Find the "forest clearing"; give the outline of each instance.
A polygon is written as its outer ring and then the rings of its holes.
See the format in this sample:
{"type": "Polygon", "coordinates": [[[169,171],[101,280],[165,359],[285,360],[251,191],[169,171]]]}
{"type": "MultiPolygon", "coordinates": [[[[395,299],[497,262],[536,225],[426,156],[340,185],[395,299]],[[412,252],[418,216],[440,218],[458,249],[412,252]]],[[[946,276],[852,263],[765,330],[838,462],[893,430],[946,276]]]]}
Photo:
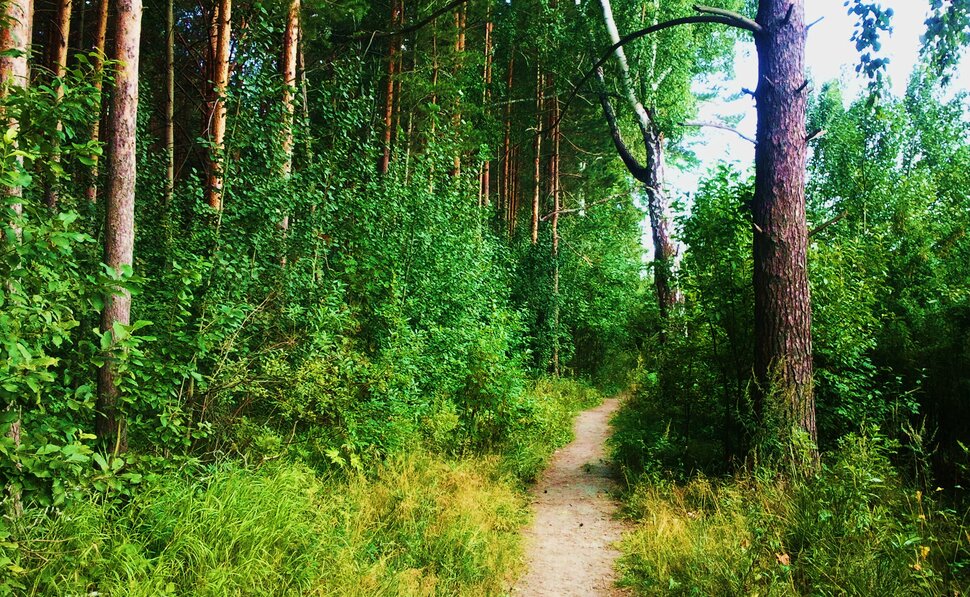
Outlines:
{"type": "Polygon", "coordinates": [[[6,121],[0,159],[0,596],[445,595],[947,595],[970,595],[970,200],[970,0],[711,0],[505,0],[4,0],[0,25],[0,111],[6,121]]]}

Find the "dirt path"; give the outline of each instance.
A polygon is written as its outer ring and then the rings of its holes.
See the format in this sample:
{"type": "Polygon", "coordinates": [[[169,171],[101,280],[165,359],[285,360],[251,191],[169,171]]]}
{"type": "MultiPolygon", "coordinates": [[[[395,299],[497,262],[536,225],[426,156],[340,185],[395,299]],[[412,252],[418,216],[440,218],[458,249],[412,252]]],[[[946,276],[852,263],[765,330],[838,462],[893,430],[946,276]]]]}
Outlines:
{"type": "Polygon", "coordinates": [[[610,433],[609,418],[619,406],[619,399],[605,400],[601,406],[580,414],[574,425],[575,441],[557,452],[533,492],[535,519],[526,531],[528,571],[514,589],[514,595],[531,596],[611,596],[624,594],[613,587],[614,578],[613,563],[619,554],[612,546],[623,530],[622,524],[612,517],[618,505],[608,494],[615,484],[605,457],[604,444],[610,433]]]}

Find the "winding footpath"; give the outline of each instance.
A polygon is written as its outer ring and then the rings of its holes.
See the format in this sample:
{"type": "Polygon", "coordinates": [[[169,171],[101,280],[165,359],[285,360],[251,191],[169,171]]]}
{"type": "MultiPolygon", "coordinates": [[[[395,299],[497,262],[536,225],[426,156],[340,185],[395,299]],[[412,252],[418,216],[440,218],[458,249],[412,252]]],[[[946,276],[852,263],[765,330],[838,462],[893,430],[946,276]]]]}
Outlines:
{"type": "Polygon", "coordinates": [[[619,398],[612,398],[595,408],[581,413],[574,424],[575,440],[554,455],[550,465],[532,491],[535,518],[526,531],[528,571],[514,587],[513,595],[528,597],[616,596],[625,594],[613,586],[615,576],[613,565],[620,553],[612,546],[621,536],[624,527],[614,516],[618,506],[610,494],[616,483],[607,459],[604,444],[610,433],[609,419],[619,406],[619,398]]]}

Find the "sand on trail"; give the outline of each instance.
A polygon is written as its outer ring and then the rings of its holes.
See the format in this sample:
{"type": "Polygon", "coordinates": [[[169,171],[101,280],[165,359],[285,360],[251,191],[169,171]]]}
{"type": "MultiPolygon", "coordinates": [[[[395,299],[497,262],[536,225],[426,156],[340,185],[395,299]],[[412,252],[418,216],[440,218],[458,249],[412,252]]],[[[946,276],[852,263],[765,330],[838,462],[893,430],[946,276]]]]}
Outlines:
{"type": "Polygon", "coordinates": [[[581,596],[614,596],[627,594],[614,587],[615,575],[613,565],[620,553],[612,546],[620,537],[624,527],[614,516],[618,506],[609,493],[616,487],[612,469],[607,460],[604,445],[610,434],[609,419],[619,406],[619,398],[612,398],[595,408],[581,413],[574,424],[575,441],[555,453],[550,464],[532,491],[535,518],[525,531],[528,570],[513,588],[513,595],[562,597],[581,596]]]}

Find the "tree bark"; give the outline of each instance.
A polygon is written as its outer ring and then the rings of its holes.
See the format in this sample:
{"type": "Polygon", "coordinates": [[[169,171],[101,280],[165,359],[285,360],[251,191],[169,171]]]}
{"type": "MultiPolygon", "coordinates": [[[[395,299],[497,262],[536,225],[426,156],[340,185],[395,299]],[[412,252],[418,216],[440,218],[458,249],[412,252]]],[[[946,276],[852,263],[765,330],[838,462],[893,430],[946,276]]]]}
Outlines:
{"type": "MultiPolygon", "coordinates": [[[[673,244],[670,239],[669,204],[664,188],[663,136],[652,120],[649,113],[637,96],[634,83],[623,47],[619,46],[613,50],[621,68],[623,87],[629,104],[634,111],[646,152],[646,166],[640,166],[624,145],[616,122],[605,96],[600,97],[617,149],[630,172],[644,184],[654,251],[654,281],[661,321],[665,324],[678,297],[673,285],[672,267],[674,252],[673,244]]],[[[621,40],[613,15],[610,0],[600,0],[606,28],[612,43],[617,45],[621,40]]],[[[598,72],[600,78],[602,83],[602,74],[598,72]]],[[[662,330],[661,338],[665,338],[662,330]]]]}
{"type": "Polygon", "coordinates": [[[541,158],[543,127],[543,106],[544,76],[537,65],[536,82],[536,129],[534,137],[534,157],[533,190],[531,221],[531,245],[536,245],[538,241],[538,232],[541,186],[541,158]]]}
{"type": "MultiPolygon", "coordinates": [[[[5,6],[3,25],[0,29],[0,93],[6,94],[9,89],[15,87],[25,88],[29,85],[28,70],[28,52],[31,40],[32,6],[30,0],[8,0],[5,6]]],[[[7,433],[13,442],[15,451],[20,448],[22,424],[18,406],[10,403],[7,409],[18,409],[17,418],[11,424],[7,433]]],[[[22,188],[18,186],[4,189],[6,195],[15,201],[11,207],[17,217],[22,214],[22,204],[18,201],[22,196],[22,188]]],[[[11,503],[11,513],[15,519],[22,515],[21,491],[9,488],[11,503]]],[[[16,133],[19,129],[19,121],[6,115],[0,115],[7,121],[8,129],[16,133]]],[[[11,222],[10,227],[16,242],[20,241],[22,232],[17,222],[11,222]]],[[[16,160],[18,167],[23,167],[23,158],[18,156],[16,160]]],[[[12,149],[17,149],[17,138],[14,136],[12,149]]],[[[18,461],[16,468],[21,471],[22,466],[18,461]]]]}
{"type": "MultiPolygon", "coordinates": [[[[400,41],[397,36],[393,36],[388,40],[387,76],[385,92],[383,145],[383,152],[378,168],[380,174],[387,174],[389,167],[393,130],[393,122],[395,95],[395,77],[397,61],[396,55],[400,41]]],[[[396,0],[392,0],[391,13],[391,30],[397,29],[402,19],[400,3],[396,0]]]]}
{"type": "MultiPolygon", "coordinates": [[[[133,264],[134,208],[136,173],[136,128],[138,101],[138,71],[142,5],[141,0],[117,0],[115,58],[118,62],[111,111],[112,119],[109,160],[110,174],[106,200],[105,229],[105,264],[119,272],[133,264]]],[[[111,357],[99,371],[96,428],[99,438],[119,453],[127,450],[127,433],[125,414],[118,409],[119,388],[116,366],[111,357]]],[[[130,321],[131,295],[127,289],[119,288],[106,296],[102,314],[101,329],[104,334],[113,334],[114,324],[128,325],[130,321]]]]}
{"type": "Polygon", "coordinates": [[[225,146],[224,147],[227,119],[226,94],[228,84],[231,41],[231,20],[232,0],[220,0],[216,14],[216,40],[213,70],[213,106],[211,116],[211,130],[209,156],[209,168],[207,189],[208,193],[207,202],[211,208],[218,211],[222,209],[223,201],[225,146]]]}
{"type": "Polygon", "coordinates": [[[166,23],[166,85],[165,108],[165,137],[166,159],[166,176],[164,194],[164,203],[167,209],[171,204],[174,191],[175,175],[175,133],[174,120],[175,83],[174,46],[175,27],[174,12],[174,0],[167,0],[166,23]]]}
{"type": "MultiPolygon", "coordinates": [[[[100,131],[103,96],[102,92],[103,88],[102,77],[104,68],[103,60],[106,44],[108,17],[110,0],[100,0],[99,5],[98,17],[92,49],[95,50],[96,57],[94,59],[95,80],[94,85],[97,91],[97,113],[92,125],[90,139],[95,143],[100,142],[100,131]]],[[[97,154],[90,156],[93,162],[89,172],[89,182],[85,191],[86,199],[92,203],[97,201],[98,188],[97,184],[99,165],[99,156],[97,154]]]]}
{"type": "MultiPolygon", "coordinates": [[[[484,51],[484,70],[483,77],[484,83],[483,106],[487,106],[491,95],[492,69],[492,34],[493,26],[489,7],[485,28],[484,51]]],[[[488,208],[490,205],[490,194],[491,160],[485,160],[482,167],[481,180],[482,206],[488,208]]]]}
{"type": "MultiPolygon", "coordinates": [[[[58,0],[55,18],[51,26],[49,38],[50,54],[50,62],[48,66],[55,80],[55,96],[58,103],[62,102],[64,95],[64,87],[62,80],[66,73],[68,46],[70,35],[72,8],[72,0],[58,0]]],[[[44,202],[50,209],[56,209],[59,198],[56,177],[51,173],[45,181],[44,196],[44,202]]],[[[63,129],[62,123],[59,118],[55,125],[54,150],[50,158],[53,163],[60,163],[60,149],[59,136],[63,129]]]]}
{"type": "MultiPolygon", "coordinates": [[[[292,172],[294,149],[294,133],[295,93],[297,89],[297,65],[298,43],[300,32],[300,22],[301,0],[291,0],[289,7],[284,33],[281,69],[284,83],[283,98],[283,126],[281,144],[283,156],[280,173],[284,180],[289,179],[292,172]]],[[[285,214],[281,223],[281,227],[284,232],[289,228],[289,214],[285,214]]]]}
{"type": "Polygon", "coordinates": [[[805,209],[805,175],[807,155],[806,127],[805,44],[804,0],[760,0],[757,21],[764,30],[755,37],[759,63],[759,83],[756,91],[758,123],[757,130],[755,193],[752,209],[754,225],[755,371],[757,382],[756,407],[763,418],[768,415],[765,399],[770,396],[784,434],[795,428],[804,430],[813,441],[817,439],[814,403],[810,296],[807,267],[807,227],[805,209]]]}
{"type": "Polygon", "coordinates": [[[559,102],[558,97],[553,91],[552,110],[550,117],[552,124],[551,136],[552,154],[550,161],[550,175],[551,193],[553,200],[553,209],[551,221],[552,244],[551,242],[552,273],[552,331],[553,335],[552,350],[552,371],[555,376],[559,376],[560,372],[560,282],[558,226],[561,206],[560,171],[560,139],[559,116],[559,102]]]}

